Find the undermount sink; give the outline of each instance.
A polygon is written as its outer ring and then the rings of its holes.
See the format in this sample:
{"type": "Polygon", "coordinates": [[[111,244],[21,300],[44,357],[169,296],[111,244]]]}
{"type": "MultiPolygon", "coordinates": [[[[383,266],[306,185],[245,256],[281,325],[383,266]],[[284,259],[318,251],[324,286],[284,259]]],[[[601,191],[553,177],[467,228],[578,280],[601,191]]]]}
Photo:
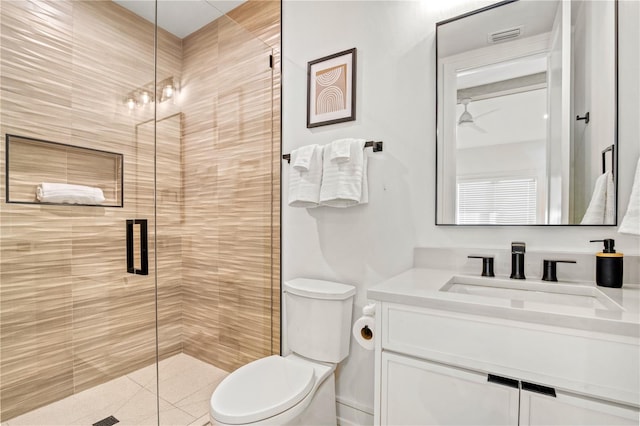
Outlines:
{"type": "Polygon", "coordinates": [[[552,283],[494,278],[463,276],[454,276],[439,290],[444,292],[524,302],[587,308],[614,311],[619,311],[623,309],[595,286],[552,283]]]}

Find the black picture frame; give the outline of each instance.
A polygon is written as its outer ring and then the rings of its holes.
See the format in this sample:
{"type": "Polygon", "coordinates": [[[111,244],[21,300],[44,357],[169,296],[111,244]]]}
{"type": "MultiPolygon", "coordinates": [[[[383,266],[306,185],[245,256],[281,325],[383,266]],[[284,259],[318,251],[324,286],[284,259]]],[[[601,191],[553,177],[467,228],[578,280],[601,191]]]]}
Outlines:
{"type": "Polygon", "coordinates": [[[322,126],[356,120],[356,62],[357,52],[356,47],[308,62],[307,73],[307,128],[322,126]],[[325,75],[325,79],[318,79],[319,74],[325,75]],[[318,90],[323,85],[324,89],[318,90]]]}

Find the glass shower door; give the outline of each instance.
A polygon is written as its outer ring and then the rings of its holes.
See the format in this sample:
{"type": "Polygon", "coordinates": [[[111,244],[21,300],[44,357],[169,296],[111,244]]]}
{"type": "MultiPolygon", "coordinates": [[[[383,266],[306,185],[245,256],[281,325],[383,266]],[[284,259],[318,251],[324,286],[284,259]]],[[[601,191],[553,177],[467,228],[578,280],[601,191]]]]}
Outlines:
{"type": "Polygon", "coordinates": [[[279,73],[280,2],[246,2],[231,10],[221,8],[227,2],[205,1],[157,2],[159,26],[155,27],[156,1],[13,0],[0,2],[0,133],[7,141],[0,151],[0,254],[0,420],[3,425],[96,424],[177,425],[207,422],[211,392],[227,373],[258,358],[279,352],[280,308],[279,245],[279,172],[280,168],[279,73]],[[208,16],[187,33],[175,30],[175,13],[164,13],[171,4],[194,13],[180,25],[208,16]],[[51,188],[103,194],[93,199],[39,197],[51,188]]]}
{"type": "Polygon", "coordinates": [[[230,372],[253,360],[279,352],[279,211],[279,121],[273,119],[279,104],[275,83],[277,76],[273,43],[279,36],[279,2],[247,2],[232,10],[221,9],[222,2],[181,2],[181,14],[171,12],[172,2],[158,2],[158,92],[164,92],[164,82],[173,82],[173,96],[156,104],[158,318],[160,425],[178,424],[178,409],[193,417],[200,425],[208,422],[210,397],[217,384],[230,372]],[[170,71],[174,58],[181,58],[180,72],[170,71]]]}
{"type": "MultiPolygon", "coordinates": [[[[111,417],[134,424],[157,424],[156,372],[156,290],[154,261],[150,261],[148,274],[134,273],[143,271],[138,224],[132,232],[134,274],[127,271],[127,220],[147,220],[151,237],[154,227],[154,140],[138,140],[135,125],[153,117],[153,107],[144,103],[144,91],[154,87],[154,25],[110,1],[35,0],[31,1],[2,1],[0,8],[0,125],[2,137],[13,140],[0,148],[0,183],[4,199],[0,204],[0,417],[3,424],[92,424],[111,417]],[[106,200],[76,203],[75,199],[36,198],[36,190],[43,183],[74,192],[79,188],[59,185],[80,185],[100,190],[106,200]]],[[[151,238],[148,253],[153,260],[154,248],[151,238]]]]}

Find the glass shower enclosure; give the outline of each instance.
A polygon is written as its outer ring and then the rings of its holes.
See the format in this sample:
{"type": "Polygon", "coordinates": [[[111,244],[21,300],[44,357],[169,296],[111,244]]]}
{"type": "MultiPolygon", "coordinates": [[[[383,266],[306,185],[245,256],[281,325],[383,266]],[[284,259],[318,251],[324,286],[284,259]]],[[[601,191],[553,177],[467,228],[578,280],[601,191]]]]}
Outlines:
{"type": "Polygon", "coordinates": [[[208,420],[208,398],[217,384],[229,372],[253,360],[280,351],[279,221],[280,125],[279,76],[280,2],[148,1],[9,0],[0,2],[0,126],[3,142],[0,151],[0,301],[0,420],[3,425],[36,424],[205,424],[208,420]]]}

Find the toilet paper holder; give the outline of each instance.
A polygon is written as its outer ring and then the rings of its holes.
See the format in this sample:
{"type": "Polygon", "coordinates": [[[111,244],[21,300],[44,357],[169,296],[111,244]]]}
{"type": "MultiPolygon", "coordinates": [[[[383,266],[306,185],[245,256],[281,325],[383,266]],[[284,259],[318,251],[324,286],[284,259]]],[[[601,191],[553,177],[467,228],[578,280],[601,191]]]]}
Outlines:
{"type": "Polygon", "coordinates": [[[363,307],[362,310],[363,315],[368,316],[375,316],[376,303],[372,303],[370,304],[368,304],[363,307]]]}
{"type": "Polygon", "coordinates": [[[352,332],[356,342],[366,350],[375,350],[375,322],[374,315],[375,317],[376,304],[374,303],[363,306],[362,311],[363,315],[354,322],[352,332]]]}
{"type": "Polygon", "coordinates": [[[369,325],[365,325],[360,331],[361,336],[366,340],[371,340],[373,337],[373,331],[367,326],[369,325]]]}

